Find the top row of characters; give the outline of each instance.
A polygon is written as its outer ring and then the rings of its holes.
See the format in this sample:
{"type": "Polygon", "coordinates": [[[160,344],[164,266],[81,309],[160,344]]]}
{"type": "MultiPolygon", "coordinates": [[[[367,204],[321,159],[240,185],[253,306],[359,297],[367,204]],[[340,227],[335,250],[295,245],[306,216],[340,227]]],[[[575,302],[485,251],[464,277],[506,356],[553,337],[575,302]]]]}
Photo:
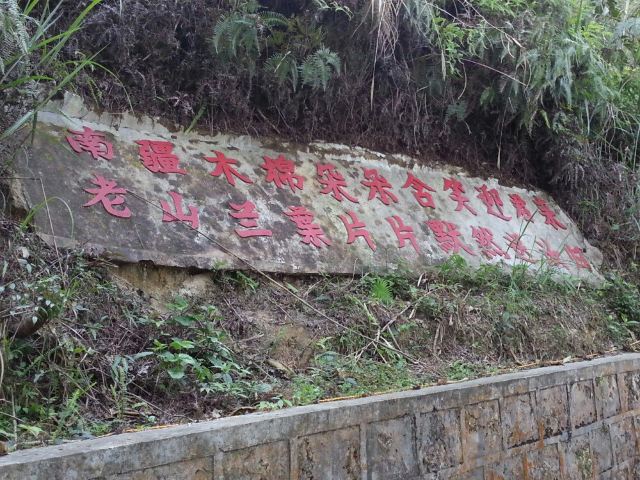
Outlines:
{"type": "MultiPolygon", "coordinates": [[[[146,168],[153,173],[164,173],[187,174],[185,170],[179,167],[179,158],[173,152],[174,144],[168,141],[150,140],[137,140],[140,158],[146,168]]],[[[107,141],[104,134],[85,126],[82,131],[69,130],[70,135],[65,138],[76,153],[88,152],[94,159],[111,160],[114,156],[113,145],[107,141]]],[[[302,190],[304,186],[304,177],[295,173],[295,163],[282,155],[275,158],[264,156],[264,162],[261,166],[266,172],[266,181],[274,183],[277,188],[289,187],[291,191],[302,190]]],[[[348,192],[346,179],[331,163],[316,164],[317,178],[322,187],[320,194],[329,194],[336,200],[341,202],[345,199],[353,203],[360,201],[348,192]]],[[[363,168],[364,179],[360,183],[369,189],[368,202],[376,198],[386,206],[398,202],[398,198],[392,190],[392,185],[375,169],[363,168]]],[[[235,187],[237,179],[248,184],[255,183],[250,178],[238,171],[236,167],[238,161],[219,151],[214,151],[215,157],[203,157],[207,162],[215,164],[215,168],[210,174],[215,177],[224,176],[228,183],[235,187]]],[[[504,213],[504,204],[497,189],[491,189],[484,184],[476,189],[478,196],[486,208],[486,213],[508,222],[514,217],[504,213]]],[[[421,207],[437,209],[432,195],[436,190],[407,171],[407,178],[402,189],[412,188],[415,199],[421,207]]],[[[475,216],[478,215],[461,182],[453,178],[444,178],[443,191],[451,191],[450,197],[456,204],[455,212],[465,210],[475,216]]],[[[543,198],[535,195],[533,202],[538,211],[544,218],[546,224],[557,230],[567,229],[543,198]]],[[[520,195],[514,193],[508,195],[518,218],[528,222],[533,222],[534,213],[528,207],[526,202],[520,195]]]]}

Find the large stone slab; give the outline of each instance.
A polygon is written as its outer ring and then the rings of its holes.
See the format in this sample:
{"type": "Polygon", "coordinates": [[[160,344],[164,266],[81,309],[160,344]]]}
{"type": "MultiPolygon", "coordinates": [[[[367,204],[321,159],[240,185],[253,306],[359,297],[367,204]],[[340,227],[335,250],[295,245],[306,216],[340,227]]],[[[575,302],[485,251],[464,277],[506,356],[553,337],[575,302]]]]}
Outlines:
{"type": "Polygon", "coordinates": [[[37,207],[47,196],[47,208],[38,208],[36,226],[46,239],[59,245],[78,246],[123,262],[150,261],[162,265],[207,268],[246,268],[248,263],[263,270],[281,272],[319,272],[346,273],[391,270],[403,265],[415,269],[443,261],[455,252],[474,265],[500,262],[507,266],[522,264],[537,269],[545,266],[586,279],[598,280],[599,252],[589,245],[569,217],[545,193],[500,185],[496,179],[472,178],[459,169],[419,167],[414,159],[400,155],[386,155],[358,148],[322,143],[296,145],[271,139],[172,132],[156,121],[89,112],[77,100],[69,96],[64,103],[39,115],[31,152],[18,159],[18,170],[26,179],[15,184],[28,208],[37,207]]]}

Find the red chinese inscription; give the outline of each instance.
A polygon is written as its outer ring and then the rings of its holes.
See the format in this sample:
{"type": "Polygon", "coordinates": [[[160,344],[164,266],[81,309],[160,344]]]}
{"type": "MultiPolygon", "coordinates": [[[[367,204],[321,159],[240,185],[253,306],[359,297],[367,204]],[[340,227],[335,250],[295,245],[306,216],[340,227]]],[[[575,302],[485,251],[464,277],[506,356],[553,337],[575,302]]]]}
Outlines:
{"type": "Polygon", "coordinates": [[[524,199],[518,194],[509,194],[510,200],[516,211],[517,218],[522,218],[527,221],[531,221],[533,216],[528,208],[524,199]]]}
{"type": "Polygon", "coordinates": [[[167,141],[140,140],[135,142],[139,147],[139,155],[145,167],[150,171],[154,173],[169,173],[186,174],[186,171],[178,167],[179,159],[173,152],[174,145],[167,141]]]}
{"type": "Polygon", "coordinates": [[[475,255],[472,249],[460,239],[461,235],[456,225],[452,223],[440,220],[431,220],[426,222],[427,224],[434,234],[441,249],[447,253],[459,253],[461,249],[471,255],[475,255]]]}
{"type": "Polygon", "coordinates": [[[224,174],[227,181],[230,185],[235,186],[235,179],[238,178],[243,182],[251,185],[253,182],[250,178],[242,174],[233,166],[239,162],[235,159],[226,157],[226,155],[219,151],[214,151],[217,157],[203,157],[207,162],[216,164],[216,168],[209,174],[215,177],[218,177],[224,174]]]}
{"type": "Polygon", "coordinates": [[[565,250],[578,269],[585,269],[591,271],[591,265],[587,259],[584,255],[582,248],[575,246],[576,247],[566,246],[565,250]]]}
{"type": "Polygon", "coordinates": [[[466,208],[470,213],[477,216],[477,212],[469,205],[470,200],[465,194],[465,190],[462,184],[458,181],[452,178],[444,179],[444,191],[451,190],[450,198],[456,202],[457,204],[455,211],[461,211],[466,208]]]}
{"type": "Polygon", "coordinates": [[[435,190],[409,172],[405,183],[402,188],[404,189],[408,188],[412,188],[414,190],[413,194],[418,203],[423,207],[427,207],[435,209],[435,204],[432,196],[430,192],[435,192],[435,190]]]}
{"type": "Polygon", "coordinates": [[[553,249],[547,240],[541,239],[537,239],[536,243],[540,248],[541,253],[544,255],[548,264],[553,267],[563,268],[567,269],[565,262],[564,263],[560,257],[561,255],[559,251],[553,249]]]}
{"type": "Polygon", "coordinates": [[[419,248],[415,237],[413,228],[410,226],[406,226],[400,217],[398,215],[386,218],[387,222],[389,223],[393,230],[398,240],[398,247],[401,248],[405,247],[406,241],[409,241],[412,245],[415,251],[419,253],[419,248]]]}
{"type": "Polygon", "coordinates": [[[67,130],[73,135],[66,138],[72,149],[77,153],[88,152],[96,161],[100,158],[107,160],[111,160],[113,157],[113,147],[111,143],[106,141],[105,134],[97,132],[88,127],[83,127],[82,131],[67,130]]]}
{"type": "Polygon", "coordinates": [[[277,188],[284,188],[287,184],[294,193],[295,189],[302,190],[304,183],[304,177],[300,176],[295,173],[295,163],[292,161],[285,158],[284,155],[279,155],[276,159],[266,156],[263,157],[264,163],[260,166],[267,171],[266,178],[266,182],[273,182],[277,188]]]}
{"type": "Polygon", "coordinates": [[[512,217],[504,215],[503,208],[504,205],[499,195],[499,193],[496,188],[489,189],[485,183],[480,187],[476,187],[476,191],[479,192],[477,196],[484,204],[487,208],[487,213],[506,221],[510,221],[512,217]]]}
{"type": "Polygon", "coordinates": [[[375,252],[377,248],[372,239],[370,232],[366,230],[366,226],[364,222],[360,221],[355,212],[349,210],[346,215],[339,215],[339,217],[343,223],[347,231],[348,236],[346,244],[351,244],[359,237],[364,238],[370,249],[375,252]],[[347,220],[349,216],[351,221],[347,220]]]}
{"type": "Polygon", "coordinates": [[[244,229],[239,228],[235,229],[236,234],[242,238],[261,236],[272,237],[272,230],[260,229],[259,230],[257,220],[259,216],[254,203],[250,201],[246,201],[245,203],[239,204],[230,203],[229,206],[236,212],[230,212],[229,215],[234,218],[240,220],[239,223],[244,229]]]}
{"type": "Polygon", "coordinates": [[[568,228],[558,220],[556,215],[551,209],[545,200],[540,197],[535,196],[533,202],[538,208],[540,214],[544,216],[545,220],[545,224],[552,226],[554,229],[558,230],[560,229],[565,230],[568,228]]]}
{"type": "Polygon", "coordinates": [[[506,240],[508,246],[508,250],[513,250],[514,254],[517,259],[525,261],[531,263],[537,263],[534,259],[522,240],[522,236],[517,233],[511,233],[504,236],[505,242],[506,240]]]}
{"type": "Polygon", "coordinates": [[[495,243],[493,234],[490,229],[483,227],[472,227],[472,235],[479,247],[481,252],[486,258],[491,259],[498,256],[508,259],[512,258],[507,252],[503,250],[495,243]]]}
{"type": "Polygon", "coordinates": [[[320,192],[322,194],[330,194],[341,203],[344,197],[353,203],[359,203],[359,201],[348,193],[345,189],[347,185],[344,177],[341,173],[337,171],[335,166],[331,164],[318,164],[316,168],[318,180],[323,186],[320,192]]]}
{"type": "Polygon", "coordinates": [[[197,229],[199,226],[199,217],[198,208],[192,205],[188,206],[189,213],[184,213],[182,205],[182,195],[177,192],[171,191],[172,192],[167,192],[171,198],[173,203],[173,213],[171,207],[168,202],[164,200],[160,201],[161,206],[163,210],[163,215],[162,222],[168,222],[181,221],[186,223],[190,223],[192,229],[197,229]]]}
{"type": "Polygon", "coordinates": [[[363,168],[365,180],[361,180],[361,184],[369,188],[368,201],[378,197],[381,202],[386,205],[389,205],[398,201],[397,197],[393,192],[389,191],[392,187],[385,177],[381,176],[376,169],[369,169],[363,168]]]}
{"type": "Polygon", "coordinates": [[[128,207],[124,206],[126,190],[125,188],[117,187],[116,181],[112,180],[108,180],[101,176],[94,174],[95,178],[91,182],[99,188],[92,188],[84,189],[85,192],[92,194],[95,197],[82,206],[89,207],[101,202],[105,210],[111,215],[120,218],[131,218],[131,212],[128,207]]]}
{"type": "Polygon", "coordinates": [[[324,245],[330,246],[331,242],[325,235],[321,227],[317,224],[313,223],[314,217],[313,213],[303,206],[291,206],[285,214],[295,223],[298,230],[298,234],[303,237],[301,241],[306,244],[311,244],[318,248],[322,247],[324,245]]]}

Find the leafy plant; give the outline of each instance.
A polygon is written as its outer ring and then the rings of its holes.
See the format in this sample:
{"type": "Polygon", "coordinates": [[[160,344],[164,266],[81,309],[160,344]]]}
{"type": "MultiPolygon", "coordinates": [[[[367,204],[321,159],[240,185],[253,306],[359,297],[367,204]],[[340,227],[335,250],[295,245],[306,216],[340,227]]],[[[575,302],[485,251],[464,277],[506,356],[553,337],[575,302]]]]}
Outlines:
{"type": "Polygon", "coordinates": [[[454,362],[450,366],[447,375],[448,378],[452,380],[457,381],[474,377],[476,373],[476,367],[473,365],[459,360],[454,362]]]}
{"type": "Polygon", "coordinates": [[[308,379],[304,377],[296,377],[293,382],[293,386],[292,403],[295,405],[305,405],[313,403],[323,397],[324,393],[323,389],[313,381],[314,379],[308,379]]]}
{"type": "MultiPolygon", "coordinates": [[[[278,13],[267,10],[259,5],[255,0],[241,2],[236,9],[220,18],[216,24],[212,41],[215,52],[221,59],[240,59],[247,67],[251,76],[256,75],[259,66],[268,76],[272,76],[278,85],[289,83],[293,91],[297,90],[301,84],[313,88],[326,90],[329,80],[335,75],[340,73],[341,64],[338,55],[322,44],[314,51],[305,55],[303,49],[321,42],[322,32],[309,27],[297,18],[289,19],[278,13]],[[270,49],[275,52],[265,59],[263,53],[270,49]],[[300,42],[307,42],[307,47],[300,42]]],[[[336,9],[325,2],[317,7],[321,9],[336,9]]]]}
{"type": "Polygon", "coordinates": [[[290,50],[285,53],[277,53],[270,57],[265,63],[265,71],[274,75],[277,83],[283,86],[288,80],[294,92],[298,87],[299,83],[299,65],[294,55],[290,50]]]}
{"type": "Polygon", "coordinates": [[[371,298],[375,300],[384,304],[391,304],[393,301],[393,295],[391,289],[391,283],[389,279],[384,278],[380,277],[375,277],[371,283],[371,287],[370,294],[371,298]]]}
{"type": "Polygon", "coordinates": [[[615,341],[621,343],[627,338],[635,338],[635,334],[640,333],[640,292],[637,286],[626,281],[618,275],[611,275],[604,286],[599,292],[599,295],[613,313],[609,316],[607,325],[615,341]]]}
{"type": "Polygon", "coordinates": [[[340,60],[337,54],[325,47],[322,47],[306,58],[300,67],[300,71],[303,85],[307,85],[316,89],[321,87],[325,91],[329,81],[334,74],[340,74],[340,60]]]}
{"type": "Polygon", "coordinates": [[[268,411],[281,409],[287,407],[294,406],[290,400],[284,399],[280,396],[276,396],[271,398],[271,400],[258,402],[257,409],[262,411],[266,410],[268,411]]]}
{"type": "Polygon", "coordinates": [[[287,27],[287,20],[280,14],[268,11],[261,7],[257,1],[251,0],[241,2],[237,9],[219,19],[214,28],[212,41],[216,54],[232,58],[239,58],[245,61],[247,65],[252,71],[255,67],[255,63],[266,46],[266,40],[275,27],[287,27]]]}
{"type": "Polygon", "coordinates": [[[217,309],[210,306],[201,307],[198,311],[192,312],[184,299],[178,298],[170,305],[178,315],[172,315],[164,325],[169,328],[176,327],[184,331],[186,338],[180,337],[163,332],[153,340],[152,352],[159,361],[159,373],[164,372],[173,380],[179,382],[195,382],[202,393],[227,393],[242,397],[250,395],[254,390],[254,385],[248,379],[250,372],[235,361],[233,352],[226,344],[227,336],[225,332],[214,327],[218,314],[217,309]]]}
{"type": "Polygon", "coordinates": [[[61,59],[61,52],[70,40],[81,28],[83,21],[102,0],[91,0],[65,30],[55,34],[51,33],[60,18],[62,3],[58,3],[51,9],[48,1],[32,0],[25,2],[21,10],[16,0],[2,0],[0,12],[0,68],[0,95],[7,101],[18,102],[17,97],[21,97],[20,101],[28,110],[2,133],[0,138],[7,137],[35,118],[36,112],[57,94],[70,86],[79,74],[87,68],[105,68],[93,60],[93,56],[83,58],[79,60],[61,59]],[[39,9],[39,16],[34,16],[39,9]]]}

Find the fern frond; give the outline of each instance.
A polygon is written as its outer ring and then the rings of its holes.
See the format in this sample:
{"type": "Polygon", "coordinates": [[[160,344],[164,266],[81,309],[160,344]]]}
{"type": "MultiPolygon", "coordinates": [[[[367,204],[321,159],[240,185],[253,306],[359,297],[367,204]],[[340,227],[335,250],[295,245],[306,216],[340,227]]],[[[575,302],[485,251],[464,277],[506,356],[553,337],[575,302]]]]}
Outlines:
{"type": "Polygon", "coordinates": [[[301,66],[300,71],[302,78],[302,83],[316,89],[322,87],[325,91],[331,77],[334,73],[339,74],[341,66],[339,57],[336,53],[325,47],[321,47],[315,52],[307,57],[301,66]]]}
{"type": "Polygon", "coordinates": [[[274,75],[278,84],[283,85],[288,80],[289,80],[294,91],[296,90],[299,78],[298,64],[291,51],[284,54],[280,53],[274,55],[267,60],[264,67],[266,71],[274,75]]]}
{"type": "Polygon", "coordinates": [[[247,57],[251,66],[262,52],[261,39],[269,35],[275,27],[286,27],[288,20],[282,15],[275,12],[265,11],[256,1],[245,2],[233,13],[221,16],[214,27],[212,41],[214,49],[216,54],[232,58],[242,56],[247,57]]]}
{"type": "Polygon", "coordinates": [[[393,302],[393,296],[391,287],[391,283],[388,279],[379,277],[375,278],[371,286],[370,295],[372,299],[384,304],[389,304],[393,302]]]}

